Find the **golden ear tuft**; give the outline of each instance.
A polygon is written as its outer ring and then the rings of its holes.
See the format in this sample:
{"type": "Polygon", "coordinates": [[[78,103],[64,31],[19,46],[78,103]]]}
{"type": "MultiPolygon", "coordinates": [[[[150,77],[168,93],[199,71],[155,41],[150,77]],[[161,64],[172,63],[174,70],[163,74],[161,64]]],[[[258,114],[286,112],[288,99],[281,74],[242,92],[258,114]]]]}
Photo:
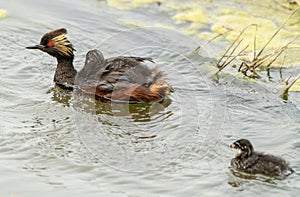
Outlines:
{"type": "Polygon", "coordinates": [[[64,56],[72,56],[73,54],[73,48],[71,43],[66,37],[66,33],[63,33],[57,36],[52,38],[51,40],[53,44],[53,47],[57,49],[60,54],[64,56]]]}

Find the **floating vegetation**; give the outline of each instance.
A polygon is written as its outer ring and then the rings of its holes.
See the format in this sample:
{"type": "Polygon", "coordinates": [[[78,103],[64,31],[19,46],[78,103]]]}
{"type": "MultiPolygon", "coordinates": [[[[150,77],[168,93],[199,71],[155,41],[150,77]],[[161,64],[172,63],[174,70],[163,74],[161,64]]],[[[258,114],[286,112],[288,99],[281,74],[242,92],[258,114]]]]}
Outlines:
{"type": "MultiPolygon", "coordinates": [[[[296,0],[292,3],[283,0],[245,1],[238,0],[230,3],[222,1],[200,0],[188,0],[184,1],[172,0],[108,0],[107,3],[110,7],[121,10],[141,9],[149,14],[150,19],[146,21],[138,18],[132,18],[124,19],[129,26],[136,27],[155,26],[159,24],[162,26],[173,27],[188,35],[196,36],[201,39],[207,40],[216,35],[223,34],[227,41],[231,42],[235,40],[243,28],[254,23],[257,25],[257,30],[243,32],[243,41],[239,47],[244,47],[249,44],[249,47],[245,51],[244,55],[251,52],[253,48],[253,41],[254,34],[257,34],[256,40],[257,48],[262,48],[266,40],[270,38],[281,23],[280,19],[288,17],[290,10],[294,10],[298,5],[296,0]],[[169,15],[171,20],[160,20],[160,16],[169,15]],[[234,30],[225,34],[228,30],[234,30]],[[276,17],[273,16],[276,12],[276,17]]],[[[285,27],[281,29],[279,33],[268,46],[265,50],[273,50],[281,47],[283,43],[290,41],[292,37],[300,36],[299,15],[295,15],[285,27]]],[[[295,56],[289,52],[285,59],[285,63],[284,67],[288,67],[300,64],[300,56],[295,56]]],[[[300,48],[300,42],[299,40],[290,44],[289,48],[300,48]]],[[[282,61],[279,57],[271,66],[281,66],[282,61]]],[[[221,51],[216,51],[216,58],[221,51]]]]}
{"type": "Polygon", "coordinates": [[[176,14],[173,16],[173,20],[178,24],[189,23],[188,27],[182,28],[181,27],[181,31],[187,34],[192,35],[196,33],[197,31],[197,30],[201,29],[204,24],[208,22],[207,16],[206,15],[204,11],[199,7],[193,7],[186,10],[187,11],[180,12],[176,14]]]}
{"type": "Polygon", "coordinates": [[[107,0],[107,2],[108,6],[116,8],[122,10],[128,10],[136,8],[143,7],[147,6],[148,4],[157,3],[155,4],[160,4],[160,1],[158,0],[107,0]]]}
{"type": "MultiPolygon", "coordinates": [[[[290,13],[300,5],[299,0],[263,0],[245,1],[239,0],[231,2],[204,0],[188,0],[184,1],[172,0],[108,0],[107,3],[110,7],[121,10],[126,10],[139,9],[149,14],[149,20],[128,18],[123,19],[122,23],[130,27],[142,27],[147,26],[160,27],[178,30],[188,35],[196,36],[207,43],[203,44],[195,49],[196,54],[203,49],[210,51],[210,44],[221,46],[217,48],[213,48],[213,52],[209,53],[214,58],[219,58],[224,49],[222,44],[230,42],[229,46],[216,64],[218,69],[217,74],[229,66],[236,67],[239,74],[246,77],[251,80],[262,77],[261,73],[266,70],[268,73],[268,77],[271,81],[270,70],[276,67],[282,71],[282,69],[294,66],[299,66],[300,62],[299,50],[300,48],[300,27],[299,23],[300,13],[295,11],[291,15],[290,13]],[[169,15],[169,20],[161,20],[161,16],[169,15]],[[280,20],[284,18],[288,18],[283,22],[280,20]]],[[[299,80],[286,85],[285,92],[300,90],[299,80]]]]}
{"type": "Polygon", "coordinates": [[[7,16],[7,11],[2,9],[0,9],[0,19],[8,17],[7,16]]]}
{"type": "MultiPolygon", "coordinates": [[[[295,38],[289,42],[284,44],[280,47],[276,49],[272,50],[266,50],[267,47],[283,28],[291,18],[295,15],[299,8],[298,8],[292,12],[292,13],[271,36],[264,44],[260,50],[257,50],[257,26],[258,25],[254,24],[247,26],[238,34],[236,39],[235,39],[216,63],[216,67],[218,68],[216,75],[226,67],[234,62],[239,66],[237,71],[241,73],[245,76],[253,78],[258,78],[260,77],[257,71],[259,67],[263,66],[268,69],[277,59],[295,40],[300,38],[295,38]],[[244,40],[243,36],[248,29],[253,26],[255,27],[255,32],[253,42],[253,53],[252,57],[247,60],[240,58],[249,46],[249,44],[244,46],[241,44],[244,40]]],[[[289,90],[296,82],[300,77],[300,73],[284,90],[281,96],[287,100],[287,95],[289,90]]]]}

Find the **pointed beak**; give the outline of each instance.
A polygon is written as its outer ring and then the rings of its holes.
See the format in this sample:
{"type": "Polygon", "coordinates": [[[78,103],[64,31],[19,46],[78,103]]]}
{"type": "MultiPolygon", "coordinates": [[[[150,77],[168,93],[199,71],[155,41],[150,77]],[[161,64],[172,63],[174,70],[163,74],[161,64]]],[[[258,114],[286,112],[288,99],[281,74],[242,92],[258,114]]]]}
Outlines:
{"type": "Polygon", "coordinates": [[[38,49],[42,50],[46,47],[43,45],[37,45],[33,46],[29,46],[25,48],[27,49],[38,49]]]}
{"type": "Polygon", "coordinates": [[[230,146],[228,147],[232,148],[236,148],[236,145],[235,147],[234,143],[228,145],[230,146]]]}

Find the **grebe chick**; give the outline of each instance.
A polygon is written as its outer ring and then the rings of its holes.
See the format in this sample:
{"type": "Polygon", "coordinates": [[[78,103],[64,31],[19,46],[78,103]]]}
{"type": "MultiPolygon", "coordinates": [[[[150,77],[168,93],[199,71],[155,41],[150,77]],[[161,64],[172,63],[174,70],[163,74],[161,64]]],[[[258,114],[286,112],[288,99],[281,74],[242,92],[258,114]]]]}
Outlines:
{"type": "Polygon", "coordinates": [[[229,145],[238,152],[235,156],[231,161],[231,167],[238,170],[248,173],[255,174],[262,174],[270,176],[286,177],[295,171],[290,167],[286,161],[279,157],[254,151],[252,144],[246,139],[241,139],[229,145]]]}
{"type": "Polygon", "coordinates": [[[105,102],[116,101],[133,103],[138,102],[160,102],[173,91],[172,87],[167,83],[164,77],[164,74],[156,68],[150,69],[142,62],[147,61],[153,62],[151,58],[137,57],[126,57],[122,56],[106,59],[105,59],[100,51],[96,50],[92,50],[87,53],[85,64],[81,71],[77,72],[73,65],[74,54],[73,53],[74,49],[73,46],[66,36],[67,30],[63,28],[46,33],[41,39],[40,44],[34,46],[26,47],[28,49],[38,49],[49,54],[57,59],[57,65],[54,77],[54,82],[59,86],[66,89],[75,89],[82,93],[95,96],[95,98],[105,102]]]}

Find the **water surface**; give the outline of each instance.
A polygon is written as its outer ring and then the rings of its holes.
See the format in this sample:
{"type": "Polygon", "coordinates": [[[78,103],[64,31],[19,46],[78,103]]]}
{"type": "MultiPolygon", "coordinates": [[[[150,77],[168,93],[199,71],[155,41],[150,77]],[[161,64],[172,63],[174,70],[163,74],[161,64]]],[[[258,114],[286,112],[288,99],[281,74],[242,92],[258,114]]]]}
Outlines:
{"type": "MultiPolygon", "coordinates": [[[[0,152],[1,196],[162,196],[216,196],[231,195],[246,196],[276,195],[299,196],[300,175],[296,174],[282,181],[259,176],[251,177],[231,172],[228,166],[234,153],[228,148],[228,144],[239,138],[247,138],[252,141],[256,149],[281,156],[288,160],[296,172],[300,171],[299,164],[300,142],[299,137],[300,125],[299,96],[297,92],[292,94],[288,101],[284,101],[278,96],[280,92],[275,82],[278,78],[278,70],[272,70],[272,75],[276,80],[270,81],[262,79],[254,81],[248,80],[235,73],[234,69],[228,69],[220,74],[218,82],[211,75],[215,70],[213,62],[225,47],[221,42],[206,48],[199,54],[192,54],[193,49],[205,42],[196,36],[188,35],[179,30],[183,24],[177,24],[165,12],[157,12],[157,3],[133,9],[117,9],[108,5],[105,1],[90,1],[78,0],[70,2],[62,0],[47,1],[2,1],[1,8],[7,10],[8,16],[0,21],[1,32],[0,97],[1,120],[0,135],[0,152]],[[104,104],[63,91],[56,87],[52,81],[56,62],[53,58],[38,51],[25,50],[25,46],[36,44],[44,32],[61,27],[67,28],[69,33],[68,37],[76,47],[75,66],[79,70],[84,63],[86,51],[96,48],[102,51],[105,57],[121,55],[151,56],[156,64],[146,63],[150,67],[156,66],[167,74],[168,80],[176,91],[164,103],[137,104],[133,105],[119,104],[104,104]],[[161,21],[178,28],[161,28],[155,24],[161,21]],[[146,25],[136,28],[129,21],[142,20],[146,25]]],[[[286,77],[292,70],[284,70],[286,77]]]]}

